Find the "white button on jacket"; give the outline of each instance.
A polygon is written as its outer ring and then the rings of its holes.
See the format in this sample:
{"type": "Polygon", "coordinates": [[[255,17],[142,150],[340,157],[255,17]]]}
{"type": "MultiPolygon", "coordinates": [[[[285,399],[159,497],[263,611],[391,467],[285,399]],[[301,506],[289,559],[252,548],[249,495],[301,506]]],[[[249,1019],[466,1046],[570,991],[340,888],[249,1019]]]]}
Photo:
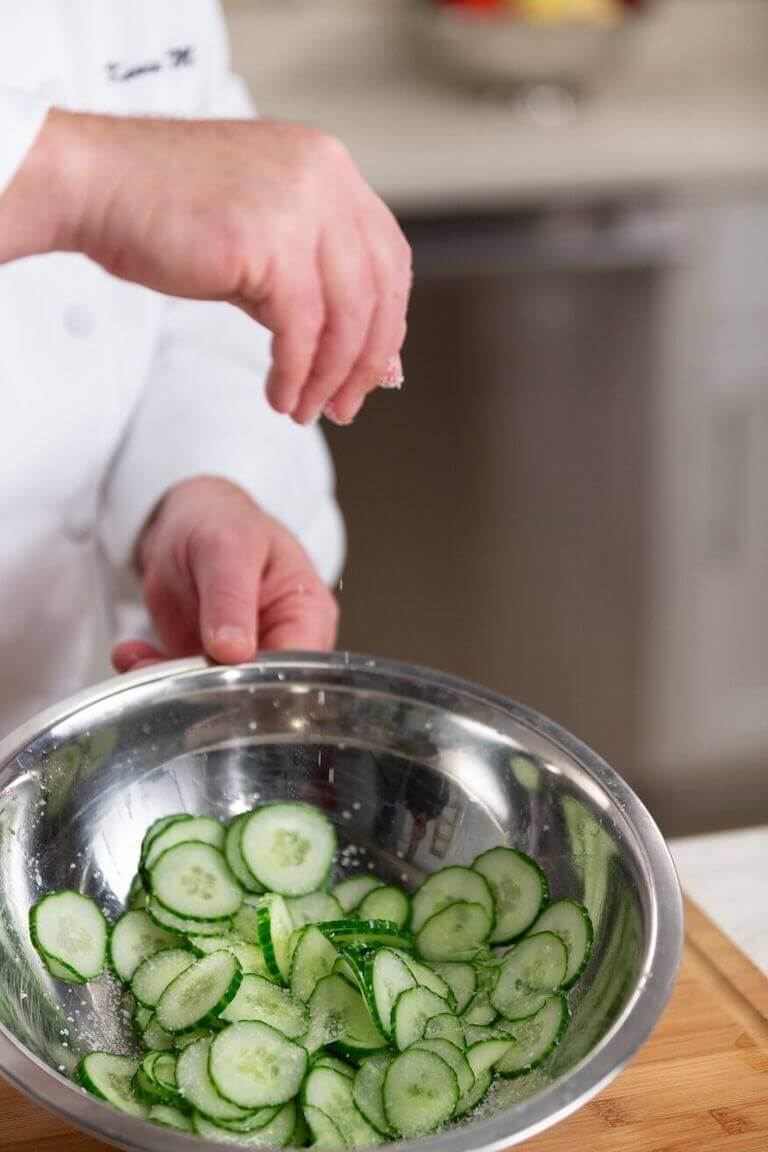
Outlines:
{"type": "MultiPolygon", "coordinates": [[[[81,687],[92,660],[94,596],[104,591],[115,636],[148,631],[129,560],[141,525],[167,489],[184,477],[205,473],[230,477],[297,534],[327,581],[338,575],[343,549],[343,524],[335,501],[333,470],[319,430],[299,428],[271,411],[263,394],[269,359],[269,335],[230,305],[174,300],[111,278],[96,265],[77,255],[55,254],[0,265],[0,736],[38,709],[81,687]]],[[[214,0],[0,0],[0,194],[23,161],[52,103],[75,110],[197,117],[250,115],[248,94],[229,70],[223,22],[214,0]]]]}

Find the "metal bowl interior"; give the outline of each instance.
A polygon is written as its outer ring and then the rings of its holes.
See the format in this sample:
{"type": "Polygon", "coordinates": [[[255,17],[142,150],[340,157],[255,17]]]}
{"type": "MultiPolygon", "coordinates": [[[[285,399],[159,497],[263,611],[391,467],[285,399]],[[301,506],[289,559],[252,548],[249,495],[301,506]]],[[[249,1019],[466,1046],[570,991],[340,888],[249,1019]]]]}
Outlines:
{"type": "Polygon", "coordinates": [[[86,1094],[71,1081],[79,1058],[89,1048],[132,1051],[133,1032],[116,983],[109,976],[84,987],[67,986],[48,977],[29,941],[28,909],[46,891],[74,887],[96,898],[111,919],[118,915],[135,871],[142,834],[152,819],[180,809],[225,819],[259,802],[290,797],[321,806],[337,826],[341,847],[338,874],[369,869],[412,890],[427,873],[448,863],[468,863],[487,847],[508,843],[534,855],[546,869],[554,897],[572,896],[586,903],[596,928],[596,946],[590,964],[571,997],[572,1021],[565,1039],[546,1067],[519,1079],[499,1082],[492,1099],[469,1122],[419,1143],[449,1152],[509,1147],[559,1120],[595,1094],[628,1060],[650,1033],[671,991],[683,942],[680,892],[668,851],[650,816],[621,778],[586,748],[541,717],[470,684],[412,667],[339,654],[271,656],[237,670],[205,666],[195,661],[163,666],[96,687],[26,726],[0,745],[0,1072],[30,1095],[69,1120],[123,1148],[161,1152],[214,1146],[117,1113],[86,1094]]]}

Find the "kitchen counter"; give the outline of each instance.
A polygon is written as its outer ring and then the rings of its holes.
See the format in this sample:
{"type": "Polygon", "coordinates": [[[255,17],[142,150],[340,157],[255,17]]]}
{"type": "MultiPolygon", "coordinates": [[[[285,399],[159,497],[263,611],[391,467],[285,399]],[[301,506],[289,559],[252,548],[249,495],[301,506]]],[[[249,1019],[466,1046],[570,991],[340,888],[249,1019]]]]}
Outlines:
{"type": "Polygon", "coordinates": [[[724,184],[768,183],[768,7],[762,0],[663,0],[634,30],[627,55],[599,80],[592,95],[551,125],[508,99],[486,99],[468,92],[434,71],[418,35],[413,0],[225,0],[232,36],[235,64],[246,78],[263,113],[313,121],[342,137],[373,184],[400,212],[412,214],[461,209],[501,208],[552,199],[717,189],[724,184]]]}
{"type": "Polygon", "coordinates": [[[768,896],[765,891],[768,874],[768,826],[756,828],[673,840],[670,845],[683,889],[694,901],[738,946],[764,973],[768,976],[768,896]]]}

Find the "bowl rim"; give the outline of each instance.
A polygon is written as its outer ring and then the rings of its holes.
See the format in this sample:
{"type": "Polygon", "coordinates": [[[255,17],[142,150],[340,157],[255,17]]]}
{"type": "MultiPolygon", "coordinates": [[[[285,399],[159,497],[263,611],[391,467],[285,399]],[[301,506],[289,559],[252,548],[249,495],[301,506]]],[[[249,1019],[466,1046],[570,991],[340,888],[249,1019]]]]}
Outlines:
{"type": "MultiPolygon", "coordinates": [[[[417,1147],[424,1152],[495,1152],[526,1141],[570,1115],[599,1093],[622,1070],[653,1031],[673,991],[685,941],[682,891],[668,846],[648,810],[620,775],[583,743],[543,715],[511,699],[466,680],[422,666],[340,650],[333,653],[301,652],[260,654],[252,663],[235,666],[217,666],[200,657],[167,662],[100,682],[37,714],[0,741],[0,771],[42,732],[87,707],[154,682],[190,679],[202,675],[232,681],[251,671],[303,670],[375,672],[401,680],[413,680],[478,700],[502,711],[519,723],[552,742],[574,760],[606,790],[634,830],[650,877],[650,940],[636,988],[616,1021],[592,1050],[551,1085],[513,1109],[520,1128],[513,1135],[505,1130],[505,1113],[413,1141],[397,1141],[387,1146],[397,1152],[417,1147]]],[[[85,1091],[31,1053],[0,1022],[0,1074],[28,1097],[87,1133],[108,1140],[130,1152],[182,1152],[221,1148],[220,1144],[161,1127],[120,1112],[85,1091]]]]}

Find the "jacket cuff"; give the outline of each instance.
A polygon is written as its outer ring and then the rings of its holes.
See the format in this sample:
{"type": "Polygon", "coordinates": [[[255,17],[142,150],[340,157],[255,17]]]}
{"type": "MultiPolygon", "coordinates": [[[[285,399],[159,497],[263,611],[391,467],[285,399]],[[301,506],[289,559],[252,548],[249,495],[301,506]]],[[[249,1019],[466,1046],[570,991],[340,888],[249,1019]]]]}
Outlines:
{"type": "Polygon", "coordinates": [[[42,126],[51,104],[40,96],[5,86],[0,86],[0,196],[10,183],[34,142],[42,126]]]}

